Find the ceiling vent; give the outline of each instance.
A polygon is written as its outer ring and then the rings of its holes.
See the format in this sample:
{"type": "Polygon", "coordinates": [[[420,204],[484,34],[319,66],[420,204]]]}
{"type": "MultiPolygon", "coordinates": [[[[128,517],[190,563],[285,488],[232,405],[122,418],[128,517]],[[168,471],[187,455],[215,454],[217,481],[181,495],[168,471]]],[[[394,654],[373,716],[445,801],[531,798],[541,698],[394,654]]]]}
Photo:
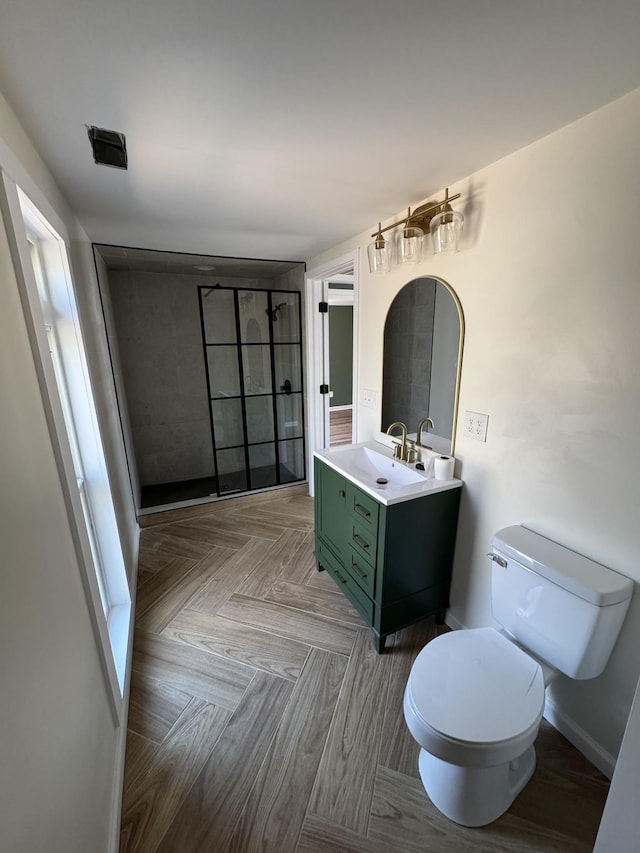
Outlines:
{"type": "Polygon", "coordinates": [[[87,126],[88,135],[92,147],[94,163],[127,170],[128,162],[125,137],[122,133],[93,126],[87,126]]]}

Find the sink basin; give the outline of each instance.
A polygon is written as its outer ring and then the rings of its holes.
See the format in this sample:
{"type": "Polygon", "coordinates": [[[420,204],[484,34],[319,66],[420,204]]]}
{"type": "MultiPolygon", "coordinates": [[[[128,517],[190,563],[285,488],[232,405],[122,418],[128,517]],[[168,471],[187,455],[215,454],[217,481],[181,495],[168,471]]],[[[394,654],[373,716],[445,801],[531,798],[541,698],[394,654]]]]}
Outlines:
{"type": "Polygon", "coordinates": [[[410,467],[405,463],[399,461],[365,445],[366,446],[355,446],[343,450],[335,460],[379,485],[404,485],[420,483],[427,479],[424,473],[410,467]],[[377,481],[386,480],[386,484],[377,481]]]}
{"type": "Polygon", "coordinates": [[[375,442],[343,446],[316,451],[314,455],[343,475],[361,489],[375,498],[384,505],[388,505],[417,498],[429,493],[461,487],[461,480],[437,480],[431,475],[393,457],[392,450],[386,446],[375,442]]]}

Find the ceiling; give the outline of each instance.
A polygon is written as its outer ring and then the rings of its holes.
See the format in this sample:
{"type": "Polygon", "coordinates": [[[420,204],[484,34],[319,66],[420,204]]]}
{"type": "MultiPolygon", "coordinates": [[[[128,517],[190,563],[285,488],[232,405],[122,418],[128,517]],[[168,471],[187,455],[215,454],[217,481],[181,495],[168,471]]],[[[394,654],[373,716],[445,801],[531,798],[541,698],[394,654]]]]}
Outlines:
{"type": "Polygon", "coordinates": [[[431,0],[158,0],[3,0],[0,33],[0,89],[13,108],[91,239],[101,243],[236,257],[303,260],[436,193],[498,159],[640,86],[640,2],[633,0],[431,0]],[[126,172],[93,164],[85,124],[125,133],[130,165],[126,172]]]}

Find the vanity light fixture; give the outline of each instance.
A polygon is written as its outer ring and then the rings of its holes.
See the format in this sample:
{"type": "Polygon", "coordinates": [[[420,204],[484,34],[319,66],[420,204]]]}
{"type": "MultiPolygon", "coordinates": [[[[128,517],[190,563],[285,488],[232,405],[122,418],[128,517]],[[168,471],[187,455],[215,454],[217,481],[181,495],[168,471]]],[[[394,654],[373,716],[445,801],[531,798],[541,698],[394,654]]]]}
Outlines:
{"type": "Polygon", "coordinates": [[[460,193],[450,196],[446,188],[444,201],[429,202],[416,208],[412,213],[409,207],[407,217],[383,229],[380,222],[377,232],[371,235],[375,239],[367,248],[370,272],[376,274],[389,271],[393,260],[393,242],[383,236],[384,232],[403,226],[397,237],[397,263],[402,264],[420,262],[424,243],[424,234],[431,233],[434,254],[458,251],[458,242],[464,220],[463,214],[452,210],[450,202],[460,198],[460,193]]]}
{"type": "Polygon", "coordinates": [[[445,199],[440,212],[431,218],[430,229],[434,254],[443,253],[452,253],[459,251],[459,239],[465,219],[460,212],[453,211],[449,202],[448,188],[445,192],[445,199]]]}
{"type": "Polygon", "coordinates": [[[371,235],[375,238],[373,243],[369,244],[367,249],[370,271],[375,274],[385,273],[390,271],[393,254],[393,242],[384,238],[382,234],[381,223],[379,223],[378,233],[371,235]]]}
{"type": "Polygon", "coordinates": [[[412,264],[417,263],[421,260],[423,240],[424,233],[422,229],[411,224],[411,212],[409,207],[406,223],[404,227],[397,237],[397,260],[399,264],[412,264]]]}

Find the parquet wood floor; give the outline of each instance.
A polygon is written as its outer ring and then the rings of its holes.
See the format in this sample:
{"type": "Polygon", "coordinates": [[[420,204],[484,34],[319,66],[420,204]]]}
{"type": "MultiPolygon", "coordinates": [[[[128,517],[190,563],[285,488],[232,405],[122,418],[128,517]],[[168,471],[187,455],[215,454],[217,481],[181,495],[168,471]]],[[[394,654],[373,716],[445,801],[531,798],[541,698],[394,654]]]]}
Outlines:
{"type": "Polygon", "coordinates": [[[417,776],[417,746],[405,728],[401,701],[409,670],[419,650],[441,630],[428,619],[389,638],[385,655],[375,654],[369,632],[326,573],[317,572],[313,556],[313,501],[298,487],[143,517],[120,853],[224,853],[228,851],[274,853],[352,853],[504,851],[591,851],[609,784],[555,729],[544,722],[537,744],[538,764],[534,777],[507,814],[486,828],[468,829],[449,822],[431,805],[417,776]]]}

